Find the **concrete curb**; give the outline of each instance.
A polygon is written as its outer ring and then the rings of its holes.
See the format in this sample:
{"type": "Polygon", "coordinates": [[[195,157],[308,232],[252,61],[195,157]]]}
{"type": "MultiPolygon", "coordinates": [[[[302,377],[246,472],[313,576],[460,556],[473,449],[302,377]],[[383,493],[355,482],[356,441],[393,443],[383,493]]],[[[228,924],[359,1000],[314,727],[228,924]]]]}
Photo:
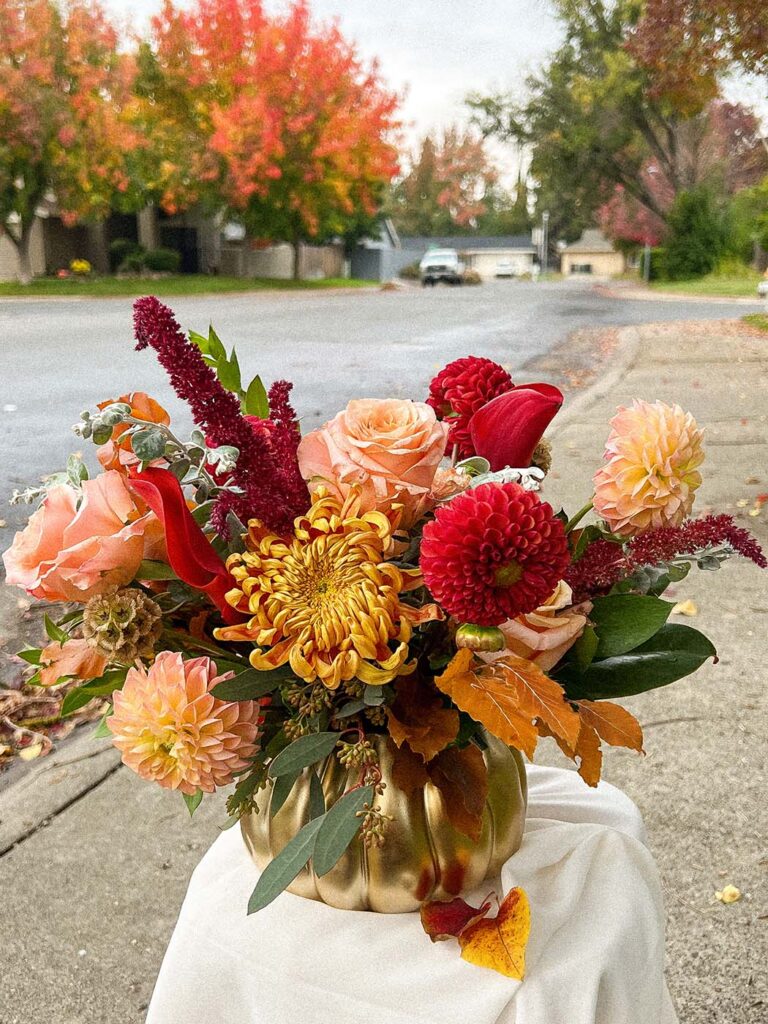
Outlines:
{"type": "Polygon", "coordinates": [[[618,331],[619,343],[618,350],[611,358],[610,368],[597,380],[567,404],[556,420],[552,428],[547,435],[548,439],[556,438],[588,409],[606,396],[613,388],[617,386],[632,369],[638,357],[641,339],[639,327],[631,326],[618,331]]]}
{"type": "Polygon", "coordinates": [[[120,766],[120,754],[106,739],[93,739],[94,723],[82,727],[55,753],[31,766],[24,775],[0,793],[0,856],[44,826],[50,820],[92,790],[120,766]]]}

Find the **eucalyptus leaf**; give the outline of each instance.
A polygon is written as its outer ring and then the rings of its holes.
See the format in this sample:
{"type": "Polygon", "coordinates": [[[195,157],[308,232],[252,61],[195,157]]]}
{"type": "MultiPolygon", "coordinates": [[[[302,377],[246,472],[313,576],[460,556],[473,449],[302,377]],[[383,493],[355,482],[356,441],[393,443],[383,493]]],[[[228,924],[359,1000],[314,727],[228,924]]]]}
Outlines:
{"type": "Polygon", "coordinates": [[[216,685],[211,692],[216,699],[231,701],[254,700],[271,693],[291,675],[283,669],[278,669],[271,671],[260,671],[252,668],[248,668],[233,678],[224,681],[216,685]]]}
{"type": "Polygon", "coordinates": [[[365,685],[362,698],[366,706],[371,707],[377,707],[382,705],[385,701],[387,694],[382,686],[365,685]]]}
{"type": "Polygon", "coordinates": [[[557,674],[568,696],[574,699],[614,699],[640,693],[669,684],[697,670],[708,659],[716,656],[716,649],[705,636],[693,628],[678,624],[667,624],[643,644],[629,652],[602,660],[594,660],[583,675],[557,674]]]}
{"type": "Polygon", "coordinates": [[[599,642],[595,657],[599,659],[618,656],[632,650],[649,639],[666,623],[673,605],[650,595],[623,594],[595,598],[590,614],[599,642]]]}
{"type": "Polygon", "coordinates": [[[317,835],[325,819],[325,816],[310,820],[272,860],[263,871],[248,903],[248,914],[255,913],[268,905],[292,882],[309,861],[313,853],[317,835]]]}
{"type": "Polygon", "coordinates": [[[346,718],[359,713],[365,709],[368,705],[362,700],[354,700],[342,706],[340,710],[334,714],[337,719],[346,718]]]}
{"type": "Polygon", "coordinates": [[[269,813],[270,817],[276,815],[283,806],[289,795],[295,785],[300,773],[297,772],[281,776],[275,780],[272,789],[269,805],[269,813]]]}
{"type": "Polygon", "coordinates": [[[339,732],[320,732],[299,737],[277,755],[269,766],[268,773],[270,777],[275,778],[285,774],[291,774],[325,759],[334,749],[339,739],[339,732]]]}
{"type": "Polygon", "coordinates": [[[164,433],[158,429],[150,427],[136,431],[131,437],[131,445],[134,453],[142,462],[147,463],[162,457],[165,453],[166,437],[164,433]]]}
{"type": "Polygon", "coordinates": [[[315,872],[318,876],[324,875],[334,867],[360,829],[361,819],[357,816],[366,803],[370,805],[373,798],[373,786],[366,786],[346,793],[333,805],[324,817],[322,826],[317,835],[314,852],[312,859],[315,872]]]}

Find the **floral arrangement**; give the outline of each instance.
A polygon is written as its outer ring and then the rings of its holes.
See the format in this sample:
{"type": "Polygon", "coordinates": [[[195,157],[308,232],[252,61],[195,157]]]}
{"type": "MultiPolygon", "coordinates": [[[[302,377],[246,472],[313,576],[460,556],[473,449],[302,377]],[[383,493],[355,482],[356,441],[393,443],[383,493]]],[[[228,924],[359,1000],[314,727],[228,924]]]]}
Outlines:
{"type": "MultiPolygon", "coordinates": [[[[32,684],[67,688],[62,711],[70,715],[94,699],[107,703],[100,731],[120,748],[124,762],[142,777],[180,792],[192,813],[205,793],[235,783],[227,805],[232,821],[251,811],[273,785],[285,796],[301,775],[333,755],[350,771],[350,790],[330,809],[321,794],[309,821],[262,875],[249,907],[257,910],[275,897],[322,848],[323,868],[333,867],[349,843],[386,844],[388,821],[376,801],[384,783],[371,736],[387,736],[395,759],[394,785],[439,787],[451,825],[470,838],[478,838],[484,785],[482,752],[487,732],[532,758],[540,737],[552,737],[591,787],[601,778],[602,744],[642,749],[642,728],[615,699],[669,684],[716,655],[710,640],[688,625],[672,624],[664,590],[695,566],[710,571],[736,553],[765,568],[767,561],[752,537],[726,514],[690,518],[704,457],[701,428],[680,407],[639,401],[615,415],[590,500],[574,515],[555,510],[539,493],[552,459],[544,433],[563,402],[559,390],[547,384],[516,385],[503,367],[483,357],[458,358],[433,378],[425,401],[356,399],[328,422],[302,436],[287,381],[243,383],[236,353],[225,349],[215,332],[184,335],[169,309],[152,297],[135,302],[137,349],[153,348],[177,395],[188,403],[197,426],[187,441],[176,436],[160,403],[141,392],[126,393],[82,414],[75,433],[96,443],[101,472],[92,479],[79,456],[70,458],[66,471],[20,497],[42,502],[4,556],[8,580],[36,598],[73,605],[56,623],[48,619],[49,645],[20,654],[33,667],[32,684]]],[[[423,914],[431,935],[455,934],[471,960],[472,935],[490,926],[486,913],[458,901],[423,914]]],[[[514,892],[515,924],[520,934],[524,895],[514,892]]]]}

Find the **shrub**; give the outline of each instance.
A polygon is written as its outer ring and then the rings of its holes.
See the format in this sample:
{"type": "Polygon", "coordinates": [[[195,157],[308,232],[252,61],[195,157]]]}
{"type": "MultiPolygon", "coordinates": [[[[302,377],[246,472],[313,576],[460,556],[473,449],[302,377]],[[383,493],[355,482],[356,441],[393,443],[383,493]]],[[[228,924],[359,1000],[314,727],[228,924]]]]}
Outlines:
{"type": "Polygon", "coordinates": [[[177,251],[165,248],[152,249],[143,254],[143,264],[146,269],[152,272],[159,273],[174,273],[178,272],[181,261],[181,256],[177,251]]]}
{"type": "Polygon", "coordinates": [[[473,269],[469,269],[464,271],[462,278],[463,283],[466,285],[479,285],[483,283],[483,279],[478,271],[473,269]]]}
{"type": "Polygon", "coordinates": [[[400,278],[408,280],[420,280],[420,269],[418,260],[413,262],[401,268],[398,274],[400,278]]]}
{"type": "Polygon", "coordinates": [[[669,233],[666,248],[665,272],[669,280],[686,280],[704,276],[714,269],[724,248],[723,225],[722,214],[716,205],[710,192],[705,188],[697,188],[678,193],[670,212],[668,222],[669,233]]]}
{"type": "MultiPolygon", "coordinates": [[[[649,272],[647,280],[652,281],[663,280],[667,277],[666,270],[666,249],[662,247],[655,247],[650,250],[649,272]]],[[[643,249],[640,260],[640,274],[641,278],[645,279],[645,267],[646,253],[643,249]]]]}
{"type": "Polygon", "coordinates": [[[117,268],[119,274],[140,274],[144,268],[144,252],[137,252],[129,253],[117,268]]]}
{"type": "Polygon", "coordinates": [[[144,252],[144,247],[137,242],[126,238],[116,238],[109,244],[109,254],[110,266],[113,272],[120,268],[131,257],[144,252]]]}
{"type": "Polygon", "coordinates": [[[733,255],[725,255],[720,258],[713,272],[714,276],[722,278],[735,278],[752,277],[756,276],[756,271],[747,265],[744,261],[733,255]]]}

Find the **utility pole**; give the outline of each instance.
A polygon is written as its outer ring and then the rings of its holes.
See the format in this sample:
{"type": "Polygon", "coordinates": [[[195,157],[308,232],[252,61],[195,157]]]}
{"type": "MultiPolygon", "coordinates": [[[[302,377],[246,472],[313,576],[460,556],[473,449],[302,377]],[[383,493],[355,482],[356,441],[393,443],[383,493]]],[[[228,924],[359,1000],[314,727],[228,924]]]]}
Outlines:
{"type": "Polygon", "coordinates": [[[544,211],[542,215],[542,245],[541,254],[542,276],[546,275],[548,268],[548,228],[550,215],[548,211],[544,211]]]}
{"type": "Polygon", "coordinates": [[[650,243],[647,240],[644,247],[643,277],[646,284],[648,284],[650,280],[650,271],[651,249],[650,243]]]}

